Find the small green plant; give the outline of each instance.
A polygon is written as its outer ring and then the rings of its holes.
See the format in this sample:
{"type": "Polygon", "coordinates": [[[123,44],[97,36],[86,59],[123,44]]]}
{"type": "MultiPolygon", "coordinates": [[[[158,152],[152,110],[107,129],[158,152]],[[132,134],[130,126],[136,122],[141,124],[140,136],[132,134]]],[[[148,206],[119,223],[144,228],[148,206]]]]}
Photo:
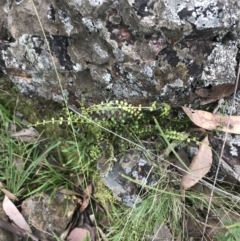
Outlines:
{"type": "MultiPolygon", "coordinates": [[[[150,107],[144,107],[140,105],[135,107],[125,101],[120,101],[116,100],[91,106],[86,108],[82,102],[81,116],[71,111],[69,115],[66,109],[66,114],[58,119],[52,118],[49,120],[45,120],[41,122],[37,122],[31,126],[36,126],[57,125],[65,129],[72,123],[74,128],[74,134],[78,143],[77,144],[81,150],[84,150],[85,156],[81,158],[84,162],[90,164],[97,160],[103,150],[103,142],[108,142],[112,147],[117,148],[118,152],[121,152],[132,147],[123,139],[117,137],[119,136],[132,140],[138,139],[138,141],[154,134],[155,130],[155,125],[154,125],[151,117],[157,109],[155,101],[150,107]],[[112,130],[110,132],[105,130],[112,130]],[[84,115],[84,118],[80,117],[84,115]]],[[[65,165],[69,167],[70,163],[75,163],[73,156],[77,156],[74,151],[74,147],[70,147],[70,145],[77,145],[72,142],[65,142],[65,147],[61,151],[66,154],[68,161],[65,165]],[[70,155],[67,154],[69,149],[73,149],[69,153],[70,155]]],[[[170,110],[168,104],[163,104],[159,111],[162,119],[168,115],[170,110]]]]}
{"type": "Polygon", "coordinates": [[[226,226],[224,227],[228,230],[224,233],[226,234],[218,234],[216,235],[216,239],[219,241],[236,241],[240,240],[240,222],[236,222],[234,223],[226,226]]]}

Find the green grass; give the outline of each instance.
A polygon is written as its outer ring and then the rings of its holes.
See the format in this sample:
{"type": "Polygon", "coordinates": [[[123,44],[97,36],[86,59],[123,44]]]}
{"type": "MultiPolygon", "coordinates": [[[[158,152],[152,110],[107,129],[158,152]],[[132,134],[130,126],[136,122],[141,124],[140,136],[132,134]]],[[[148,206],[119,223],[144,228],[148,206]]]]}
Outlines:
{"type": "Polygon", "coordinates": [[[154,228],[157,228],[164,224],[168,224],[173,232],[173,236],[177,237],[181,228],[181,204],[180,199],[169,194],[154,192],[150,192],[140,205],[138,205],[130,210],[128,209],[121,213],[118,209],[117,212],[112,214],[117,218],[114,221],[115,226],[110,227],[110,231],[108,235],[110,240],[147,240],[152,236],[154,232],[154,228]]]}

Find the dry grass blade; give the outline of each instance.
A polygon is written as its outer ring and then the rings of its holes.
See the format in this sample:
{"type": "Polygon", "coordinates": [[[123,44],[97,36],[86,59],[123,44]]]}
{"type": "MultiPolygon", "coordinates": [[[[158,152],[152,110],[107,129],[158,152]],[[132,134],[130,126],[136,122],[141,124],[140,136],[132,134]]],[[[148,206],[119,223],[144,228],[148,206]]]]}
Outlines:
{"type": "Polygon", "coordinates": [[[63,194],[71,196],[75,196],[76,194],[77,193],[73,191],[65,188],[59,188],[58,191],[63,194]]]}
{"type": "Polygon", "coordinates": [[[209,146],[209,142],[208,137],[207,135],[201,142],[199,150],[197,154],[193,159],[191,163],[189,168],[191,171],[191,173],[186,173],[183,177],[181,181],[181,190],[186,190],[190,188],[194,185],[202,178],[207,174],[210,169],[212,162],[212,151],[210,147],[209,146]]]}
{"type": "Polygon", "coordinates": [[[216,114],[212,114],[212,113],[200,110],[194,110],[190,108],[184,107],[182,107],[183,110],[188,116],[194,124],[205,129],[210,130],[216,130],[225,132],[228,131],[229,133],[240,134],[240,116],[230,116],[232,117],[227,116],[223,116],[216,114]],[[229,119],[230,120],[229,129],[227,128],[229,119]]]}

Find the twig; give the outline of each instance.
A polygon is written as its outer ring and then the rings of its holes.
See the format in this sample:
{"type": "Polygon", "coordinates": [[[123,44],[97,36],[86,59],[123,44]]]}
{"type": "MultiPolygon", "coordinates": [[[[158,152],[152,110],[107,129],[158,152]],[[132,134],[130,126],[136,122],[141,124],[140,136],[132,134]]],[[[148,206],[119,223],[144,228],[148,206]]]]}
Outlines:
{"type": "Polygon", "coordinates": [[[104,240],[102,241],[108,241],[107,237],[106,236],[100,227],[97,227],[97,229],[99,233],[100,234],[102,239],[104,240]]]}
{"type": "Polygon", "coordinates": [[[27,231],[23,229],[22,229],[15,224],[13,225],[10,223],[1,219],[0,220],[0,227],[1,227],[6,230],[7,230],[12,233],[18,236],[19,237],[31,238],[34,241],[39,241],[41,240],[34,235],[27,231]]]}

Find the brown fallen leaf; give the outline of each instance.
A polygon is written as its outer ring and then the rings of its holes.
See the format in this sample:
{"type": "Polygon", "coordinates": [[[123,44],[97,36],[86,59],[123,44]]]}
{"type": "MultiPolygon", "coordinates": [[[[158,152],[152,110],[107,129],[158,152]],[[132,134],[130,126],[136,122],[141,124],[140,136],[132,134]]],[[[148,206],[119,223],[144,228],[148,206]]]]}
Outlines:
{"type": "Polygon", "coordinates": [[[210,147],[209,148],[209,143],[208,136],[206,136],[202,141],[200,145],[199,150],[195,157],[193,159],[189,167],[191,171],[191,173],[185,173],[185,174],[182,178],[180,186],[181,186],[181,190],[182,194],[184,194],[186,190],[190,188],[194,185],[208,173],[211,167],[212,163],[212,151],[210,147]]]}
{"type": "Polygon", "coordinates": [[[34,139],[38,137],[39,137],[39,135],[38,131],[33,128],[34,127],[31,127],[27,129],[24,129],[15,133],[11,134],[11,137],[16,138],[14,139],[20,140],[24,142],[29,142],[34,139]]]}
{"type": "Polygon", "coordinates": [[[82,212],[88,207],[90,199],[90,195],[91,195],[93,191],[93,187],[92,184],[89,184],[85,190],[83,192],[82,200],[81,200],[78,201],[80,205],[81,204],[80,210],[80,214],[82,212]]]}
{"type": "MultiPolygon", "coordinates": [[[[213,99],[217,100],[222,98],[227,97],[234,93],[235,88],[235,84],[225,83],[226,84],[222,84],[215,86],[210,87],[212,88],[202,88],[195,90],[195,92],[198,96],[209,99],[213,99]]],[[[239,85],[238,88],[240,87],[239,85]]]]}
{"type": "MultiPolygon", "coordinates": [[[[90,234],[91,240],[95,240],[96,239],[91,237],[95,237],[95,233],[96,229],[94,228],[92,224],[93,222],[85,209],[88,207],[90,200],[91,196],[93,193],[94,188],[92,183],[90,183],[84,190],[81,188],[75,187],[74,195],[75,194],[77,198],[77,206],[75,210],[72,215],[71,219],[67,225],[66,229],[61,235],[61,239],[66,239],[67,236],[69,238],[66,240],[75,241],[75,232],[80,234],[78,235],[80,236],[86,231],[76,229],[74,232],[74,228],[80,227],[86,229],[89,233],[87,234],[90,234]]],[[[65,192],[64,188],[61,191],[65,192]]],[[[81,240],[83,239],[78,239],[81,240]]]]}
{"type": "Polygon", "coordinates": [[[30,228],[29,226],[22,215],[16,207],[6,195],[5,196],[5,197],[2,204],[3,208],[3,209],[8,217],[19,227],[24,230],[25,230],[30,233],[32,233],[30,228]]]}
{"type": "Polygon", "coordinates": [[[6,189],[4,187],[3,189],[3,185],[0,181],[0,188],[3,193],[10,199],[14,200],[18,200],[16,196],[12,193],[6,189]]]}
{"type": "Polygon", "coordinates": [[[89,237],[90,239],[90,232],[88,230],[81,228],[77,227],[73,229],[67,238],[67,241],[79,241],[88,240],[85,238],[89,237]]]}
{"type": "Polygon", "coordinates": [[[200,110],[194,110],[190,108],[184,107],[182,107],[183,110],[188,116],[194,124],[202,128],[209,130],[216,130],[225,132],[228,131],[228,133],[240,134],[240,116],[230,116],[232,117],[226,116],[222,116],[217,114],[213,114],[209,112],[200,110]],[[228,122],[229,121],[229,128],[227,128],[228,122]],[[230,122],[229,119],[229,117],[230,118],[230,122]]]}

